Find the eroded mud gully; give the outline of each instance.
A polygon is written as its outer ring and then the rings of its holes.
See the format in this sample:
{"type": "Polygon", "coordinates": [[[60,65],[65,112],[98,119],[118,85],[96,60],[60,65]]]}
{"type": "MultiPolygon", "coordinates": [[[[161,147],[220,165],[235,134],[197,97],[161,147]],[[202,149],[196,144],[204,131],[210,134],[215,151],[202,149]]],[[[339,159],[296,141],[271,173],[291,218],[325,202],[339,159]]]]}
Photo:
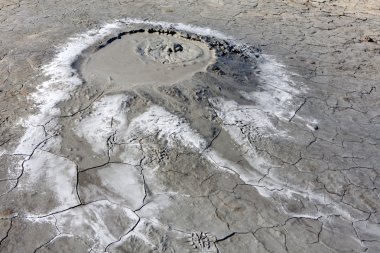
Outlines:
{"type": "Polygon", "coordinates": [[[48,78],[32,96],[38,106],[37,112],[24,119],[25,133],[16,148],[2,151],[2,162],[7,168],[0,171],[0,252],[307,252],[378,252],[379,246],[377,172],[374,168],[355,165],[352,153],[353,166],[344,170],[336,170],[315,151],[315,143],[327,141],[320,137],[320,119],[310,114],[302,114],[302,107],[313,107],[314,97],[308,96],[308,88],[272,56],[262,54],[258,49],[238,42],[216,31],[188,25],[125,19],[74,37],[59,49],[55,58],[42,69],[48,78]],[[350,182],[343,187],[330,180],[334,172],[350,182]]]}

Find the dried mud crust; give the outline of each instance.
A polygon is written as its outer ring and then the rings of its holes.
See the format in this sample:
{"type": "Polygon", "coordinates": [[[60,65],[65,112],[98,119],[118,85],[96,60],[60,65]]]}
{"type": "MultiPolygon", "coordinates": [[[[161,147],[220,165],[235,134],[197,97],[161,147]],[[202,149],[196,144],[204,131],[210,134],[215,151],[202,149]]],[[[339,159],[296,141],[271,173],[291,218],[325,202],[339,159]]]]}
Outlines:
{"type": "MultiPolygon", "coordinates": [[[[157,193],[156,201],[146,205],[146,211],[158,210],[156,203],[176,203],[160,213],[161,220],[146,221],[149,214],[136,211],[140,219],[120,206],[138,203],[129,199],[121,204],[122,194],[109,186],[102,189],[99,179],[105,182],[111,178],[98,176],[109,168],[119,167],[108,163],[108,154],[93,165],[104,163],[104,167],[90,169],[78,176],[80,182],[88,184],[78,192],[90,189],[99,198],[96,203],[87,202],[46,217],[23,217],[22,213],[27,209],[47,210],[44,198],[34,201],[38,188],[31,187],[28,193],[0,199],[5,207],[1,212],[0,231],[0,252],[87,252],[92,244],[95,252],[99,248],[112,252],[149,252],[153,250],[138,235],[148,233],[150,242],[158,247],[157,252],[174,251],[266,252],[379,252],[378,159],[378,97],[379,8],[377,1],[237,1],[198,1],[158,3],[152,7],[151,1],[69,1],[61,2],[3,1],[0,10],[2,32],[1,47],[1,72],[3,77],[1,90],[1,136],[6,144],[0,144],[2,148],[17,144],[22,134],[14,130],[15,123],[29,105],[25,98],[41,80],[22,85],[39,73],[38,66],[49,61],[54,53],[54,46],[76,33],[85,31],[99,23],[126,15],[139,17],[143,14],[157,20],[175,20],[216,28],[252,44],[258,44],[298,74],[292,78],[310,89],[295,102],[286,123],[278,119],[277,127],[286,128],[293,139],[284,141],[274,135],[265,137],[255,134],[259,128],[246,113],[246,120],[238,122],[215,123],[211,129],[205,122],[224,119],[242,112],[254,111],[259,100],[239,102],[251,106],[242,108],[230,103],[227,115],[208,108],[205,97],[221,92],[201,84],[195,88],[188,85],[157,88],[165,96],[163,100],[157,99],[157,91],[136,90],[129,98],[120,100],[139,108],[150,106],[153,101],[169,111],[161,121],[152,116],[162,111],[155,109],[144,115],[155,123],[174,122],[171,113],[183,117],[206,138],[208,145],[222,147],[228,151],[228,159],[248,168],[241,155],[252,149],[276,165],[266,169],[254,187],[241,181],[236,174],[228,176],[223,172],[211,170],[207,160],[187,150],[167,147],[167,140],[157,141],[158,132],[151,133],[147,128],[144,137],[115,143],[112,133],[107,143],[111,147],[117,147],[119,153],[125,150],[141,159],[122,161],[138,166],[127,172],[144,183],[146,194],[157,193]],[[85,228],[100,223],[93,231],[109,231],[103,235],[87,233],[93,240],[72,237],[79,231],[67,218],[70,210],[80,217],[84,212],[94,221],[80,225],[85,228]],[[288,195],[294,198],[284,199],[276,195],[265,198],[254,189],[264,189],[281,194],[297,181],[299,186],[323,197],[324,204],[319,204],[310,196],[288,195]],[[141,162],[145,155],[152,158],[151,166],[159,162],[159,178],[165,184],[152,188],[149,166],[141,162]],[[236,145],[227,129],[245,134],[251,145],[248,150],[245,143],[236,145]],[[269,187],[264,184],[278,175],[288,183],[285,187],[269,187]],[[308,116],[318,119],[318,123],[311,122],[308,128],[300,118],[308,116]],[[108,245],[93,245],[94,238],[109,238],[108,245]],[[200,107],[186,105],[194,99],[201,101],[200,107]],[[102,202],[104,196],[119,205],[102,202]],[[349,215],[332,209],[350,210],[349,215]],[[30,203],[19,201],[24,198],[31,199],[30,203]]],[[[6,192],[16,183],[6,175],[11,168],[11,177],[20,175],[22,166],[11,165],[29,158],[19,155],[2,155],[0,170],[2,176],[0,190],[6,192]]],[[[102,97],[100,91],[88,91],[89,99],[83,98],[79,107],[84,112],[102,97]]],[[[231,76],[221,65],[215,65],[215,73],[231,76]]],[[[131,120],[146,111],[137,109],[128,112],[131,120]]],[[[171,141],[180,143],[183,136],[176,133],[171,141]]],[[[222,91],[229,98],[228,81],[222,91]]],[[[207,77],[197,75],[191,84],[199,84],[198,79],[207,77]]],[[[35,158],[25,163],[30,169],[35,158]]],[[[79,117],[82,113],[72,107],[73,112],[79,117]]],[[[220,168],[228,169],[230,164],[221,164],[220,168]]],[[[36,126],[43,133],[45,126],[36,126]]],[[[68,122],[72,114],[66,114],[68,122]]],[[[106,104],[106,99],[99,104],[106,104]]]]}

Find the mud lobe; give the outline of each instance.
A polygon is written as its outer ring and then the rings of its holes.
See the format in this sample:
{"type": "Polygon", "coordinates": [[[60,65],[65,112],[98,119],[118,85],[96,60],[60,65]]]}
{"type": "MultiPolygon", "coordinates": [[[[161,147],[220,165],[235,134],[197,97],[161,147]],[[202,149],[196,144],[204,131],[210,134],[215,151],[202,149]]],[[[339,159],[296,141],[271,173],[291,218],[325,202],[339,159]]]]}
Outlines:
{"type": "Polygon", "coordinates": [[[83,78],[88,84],[100,87],[105,87],[109,90],[115,91],[119,91],[142,85],[149,85],[170,84],[177,83],[190,78],[197,72],[205,72],[207,67],[215,63],[216,59],[215,50],[203,41],[197,40],[193,40],[187,36],[183,36],[175,32],[161,32],[141,29],[141,30],[125,33],[109,39],[105,44],[100,46],[95,50],[84,56],[82,61],[79,65],[79,70],[83,78]]]}

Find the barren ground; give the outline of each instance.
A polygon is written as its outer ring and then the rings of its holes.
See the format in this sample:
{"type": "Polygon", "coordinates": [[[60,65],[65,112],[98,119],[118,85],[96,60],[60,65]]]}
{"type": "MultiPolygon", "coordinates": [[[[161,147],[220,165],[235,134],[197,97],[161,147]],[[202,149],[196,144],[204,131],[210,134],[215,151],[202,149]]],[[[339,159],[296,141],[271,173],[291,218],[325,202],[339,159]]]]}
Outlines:
{"type": "MultiPolygon", "coordinates": [[[[111,1],[107,0],[59,1],[0,0],[0,252],[277,252],[380,252],[379,147],[380,125],[380,3],[376,0],[313,0],[231,1],[227,0],[177,1],[111,1]],[[91,71],[102,62],[101,56],[93,66],[88,59],[116,44],[108,40],[125,32],[163,28],[167,22],[173,27],[164,29],[182,32],[197,43],[212,44],[218,58],[211,64],[201,63],[201,71],[183,80],[176,71],[169,84],[159,79],[156,85],[123,85],[123,78],[107,77],[107,84],[86,77],[86,60],[91,71]]],[[[131,68],[133,84],[140,73],[145,78],[162,79],[148,68],[131,68]]],[[[179,50],[175,44],[171,50],[179,50]]]]}

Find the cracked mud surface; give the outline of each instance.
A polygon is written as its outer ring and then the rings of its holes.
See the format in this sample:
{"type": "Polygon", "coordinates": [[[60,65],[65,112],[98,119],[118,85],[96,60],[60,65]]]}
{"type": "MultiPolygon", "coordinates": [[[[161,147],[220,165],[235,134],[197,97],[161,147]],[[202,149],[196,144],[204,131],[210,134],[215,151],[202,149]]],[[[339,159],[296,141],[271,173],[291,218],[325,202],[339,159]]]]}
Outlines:
{"type": "MultiPolygon", "coordinates": [[[[380,252],[379,197],[379,115],[378,88],[380,58],[379,32],[380,6],[376,1],[315,1],[311,0],[261,1],[132,1],[61,1],[0,1],[0,24],[2,31],[0,43],[0,252],[380,252]],[[117,35],[141,29],[183,34],[190,40],[200,40],[215,50],[216,60],[205,69],[186,78],[153,85],[124,86],[112,83],[101,85],[79,71],[86,58],[121,42],[117,35]],[[154,20],[145,23],[128,17],[154,20]]],[[[170,62],[174,59],[153,51],[148,57],[170,62]]],[[[166,43],[174,51],[181,49],[177,46],[166,43]]],[[[149,43],[137,44],[146,49],[149,43]]]]}

